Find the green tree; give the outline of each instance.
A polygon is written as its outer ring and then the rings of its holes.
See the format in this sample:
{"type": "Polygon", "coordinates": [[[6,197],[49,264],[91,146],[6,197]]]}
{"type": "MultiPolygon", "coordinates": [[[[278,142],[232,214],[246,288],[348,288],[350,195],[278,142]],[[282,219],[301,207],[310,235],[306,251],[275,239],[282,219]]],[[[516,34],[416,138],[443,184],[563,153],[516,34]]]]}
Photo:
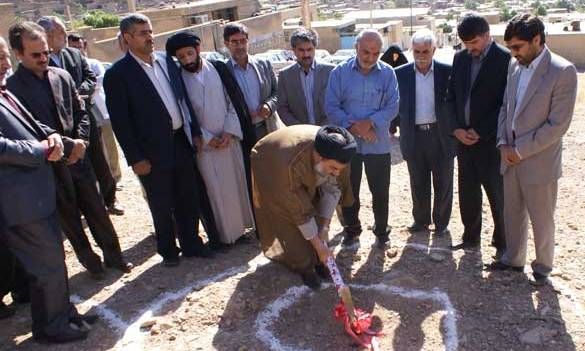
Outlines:
{"type": "Polygon", "coordinates": [[[119,25],[120,20],[118,16],[111,14],[105,12],[101,10],[89,11],[83,18],[84,25],[90,26],[95,28],[99,28],[114,27],[119,25]]]}
{"type": "Polygon", "coordinates": [[[441,28],[443,33],[447,34],[448,33],[452,33],[453,31],[453,30],[452,26],[446,23],[441,23],[443,24],[439,25],[439,28],[441,28]]]}
{"type": "Polygon", "coordinates": [[[469,10],[477,10],[479,5],[477,2],[478,1],[470,0],[466,0],[465,3],[465,8],[469,10]]]}
{"type": "Polygon", "coordinates": [[[547,14],[547,10],[546,6],[543,5],[539,5],[535,10],[535,14],[538,16],[546,16],[547,14]]]}
{"type": "Polygon", "coordinates": [[[558,8],[565,8],[569,11],[573,11],[576,9],[574,4],[571,1],[567,0],[557,0],[555,4],[555,7],[558,8]]]}
{"type": "Polygon", "coordinates": [[[507,6],[500,10],[500,17],[501,21],[507,22],[508,21],[516,15],[518,13],[514,10],[511,11],[507,6]]]}

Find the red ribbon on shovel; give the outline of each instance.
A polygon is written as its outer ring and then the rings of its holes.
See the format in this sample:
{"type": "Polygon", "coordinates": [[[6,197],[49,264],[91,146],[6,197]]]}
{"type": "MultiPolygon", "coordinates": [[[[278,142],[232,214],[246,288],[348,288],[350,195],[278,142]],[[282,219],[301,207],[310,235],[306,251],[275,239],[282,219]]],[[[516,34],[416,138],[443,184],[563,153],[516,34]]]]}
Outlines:
{"type": "Polygon", "coordinates": [[[354,308],[349,287],[345,285],[335,262],[334,258],[330,256],[327,261],[327,266],[329,269],[331,276],[341,300],[334,308],[334,317],[339,321],[343,322],[345,330],[355,342],[366,349],[375,351],[379,349],[376,337],[384,335],[381,331],[377,332],[370,329],[372,322],[372,315],[358,308],[354,308]]]}
{"type": "Polygon", "coordinates": [[[334,315],[337,321],[343,322],[345,331],[356,343],[365,348],[374,351],[378,349],[378,344],[375,338],[383,335],[383,332],[375,332],[370,329],[372,322],[372,315],[358,308],[354,309],[354,312],[356,319],[352,322],[343,301],[340,301],[336,306],[334,310],[334,315]]]}

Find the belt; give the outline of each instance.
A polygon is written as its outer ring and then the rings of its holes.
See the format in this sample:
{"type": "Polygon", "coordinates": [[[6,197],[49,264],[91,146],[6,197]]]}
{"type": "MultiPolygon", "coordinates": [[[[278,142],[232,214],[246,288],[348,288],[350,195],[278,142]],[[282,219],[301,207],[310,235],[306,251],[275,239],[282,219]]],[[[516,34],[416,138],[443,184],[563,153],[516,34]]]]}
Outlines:
{"type": "Polygon", "coordinates": [[[416,128],[421,131],[428,131],[435,127],[436,123],[430,123],[426,124],[419,124],[415,125],[416,128]]]}

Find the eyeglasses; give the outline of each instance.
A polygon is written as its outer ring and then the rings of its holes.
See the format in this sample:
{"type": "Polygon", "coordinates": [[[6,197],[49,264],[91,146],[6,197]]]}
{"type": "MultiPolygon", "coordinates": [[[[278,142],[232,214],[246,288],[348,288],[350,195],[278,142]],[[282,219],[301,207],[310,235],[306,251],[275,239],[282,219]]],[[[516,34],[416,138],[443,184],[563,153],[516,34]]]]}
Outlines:
{"type": "Polygon", "coordinates": [[[248,42],[248,38],[242,38],[244,39],[236,40],[230,40],[229,42],[230,44],[235,46],[242,45],[242,46],[247,44],[248,42]]]}
{"type": "Polygon", "coordinates": [[[31,56],[35,59],[40,59],[42,56],[49,57],[50,53],[51,55],[51,50],[46,50],[48,51],[35,52],[31,53],[31,56]]]}

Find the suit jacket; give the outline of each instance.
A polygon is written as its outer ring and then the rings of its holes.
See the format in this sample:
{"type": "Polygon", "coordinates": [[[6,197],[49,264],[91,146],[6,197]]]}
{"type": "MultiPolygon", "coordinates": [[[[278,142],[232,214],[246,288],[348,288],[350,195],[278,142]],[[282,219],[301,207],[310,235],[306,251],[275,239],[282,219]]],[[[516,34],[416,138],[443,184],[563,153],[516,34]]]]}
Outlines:
{"type": "Polygon", "coordinates": [[[72,148],[72,139],[81,139],[89,143],[90,128],[89,117],[83,105],[80,101],[76,86],[70,74],[65,70],[55,67],[49,67],[47,75],[53,96],[58,117],[58,121],[54,121],[51,114],[44,110],[38,102],[39,96],[36,91],[30,88],[32,81],[35,77],[20,66],[13,75],[8,78],[7,83],[8,89],[20,100],[38,121],[59,131],[63,136],[63,141],[65,145],[65,156],[69,155],[72,148]]]}
{"type": "MultiPolygon", "coordinates": [[[[284,124],[288,126],[298,124],[309,124],[308,114],[306,106],[306,101],[300,77],[300,73],[301,69],[297,62],[280,71],[278,83],[278,113],[284,124]]],[[[323,125],[327,124],[327,118],[325,110],[325,94],[330,72],[335,66],[328,63],[315,62],[313,100],[313,107],[316,125],[323,125]]]]}
{"type": "MultiPolygon", "coordinates": [[[[143,160],[148,160],[154,167],[169,168],[174,167],[174,145],[171,118],[164,104],[155,87],[136,59],[128,52],[125,56],[113,64],[111,68],[107,70],[104,79],[104,87],[106,95],[106,104],[116,137],[126,157],[128,164],[132,165],[143,160]]],[[[191,113],[186,102],[186,95],[181,83],[180,70],[171,69],[175,63],[164,54],[158,52],[154,54],[164,65],[183,120],[183,129],[195,153],[195,147],[192,140],[193,136],[201,135],[196,119],[191,117],[191,113]]]]}
{"type": "Polygon", "coordinates": [[[49,134],[56,132],[48,127],[36,122],[22,104],[16,102],[23,114],[15,110],[4,98],[0,98],[0,223],[8,227],[33,222],[48,217],[56,211],[56,193],[52,169],[46,160],[45,151],[39,141],[46,139],[49,134]]]}
{"type": "Polygon", "coordinates": [[[456,117],[454,128],[472,128],[480,135],[480,142],[495,142],[497,131],[498,117],[506,85],[508,65],[511,57],[509,51],[494,41],[489,49],[474,83],[470,90],[471,62],[472,58],[466,49],[456,53],[454,57],[451,76],[446,97],[446,115],[456,117]],[[471,94],[470,107],[470,124],[468,127],[465,120],[465,106],[469,94],[471,94]]]}
{"type": "MultiPolygon", "coordinates": [[[[262,103],[264,103],[268,105],[272,113],[270,117],[266,119],[266,126],[269,133],[282,127],[282,123],[277,112],[277,80],[271,64],[268,60],[260,59],[253,56],[249,55],[249,64],[253,67],[257,74],[260,84],[260,95],[262,103]]],[[[234,68],[232,64],[228,62],[227,66],[230,73],[235,77],[234,68]]]]}
{"type": "MultiPolygon", "coordinates": [[[[415,137],[416,91],[416,81],[414,63],[410,63],[399,67],[395,70],[399,85],[400,99],[399,112],[398,116],[400,125],[400,144],[403,157],[406,161],[413,158],[417,148],[415,137]]],[[[454,157],[456,153],[456,141],[451,135],[454,122],[454,116],[446,114],[447,110],[443,106],[448,83],[451,70],[451,66],[435,61],[434,62],[434,82],[435,112],[442,152],[447,157],[454,157]]]]}
{"type": "MultiPolygon", "coordinates": [[[[562,145],[562,137],[569,127],[573,114],[577,89],[577,74],[574,65],[563,58],[545,49],[542,60],[536,68],[519,107],[517,107],[516,95],[520,74],[519,62],[512,60],[509,68],[507,89],[499,116],[498,145],[509,145],[514,146],[522,158],[521,162],[511,167],[516,167],[519,177],[528,184],[545,184],[561,177],[562,171],[561,161],[562,145]],[[514,133],[512,128],[514,123],[514,133]]],[[[504,175],[509,167],[502,161],[501,171],[504,175]]]]}
{"type": "Polygon", "coordinates": [[[61,67],[51,58],[49,62],[50,66],[62,68],[69,72],[73,79],[80,95],[88,96],[92,96],[96,86],[97,80],[96,75],[90,68],[86,60],[78,49],[66,47],[60,51],[61,67]]]}

